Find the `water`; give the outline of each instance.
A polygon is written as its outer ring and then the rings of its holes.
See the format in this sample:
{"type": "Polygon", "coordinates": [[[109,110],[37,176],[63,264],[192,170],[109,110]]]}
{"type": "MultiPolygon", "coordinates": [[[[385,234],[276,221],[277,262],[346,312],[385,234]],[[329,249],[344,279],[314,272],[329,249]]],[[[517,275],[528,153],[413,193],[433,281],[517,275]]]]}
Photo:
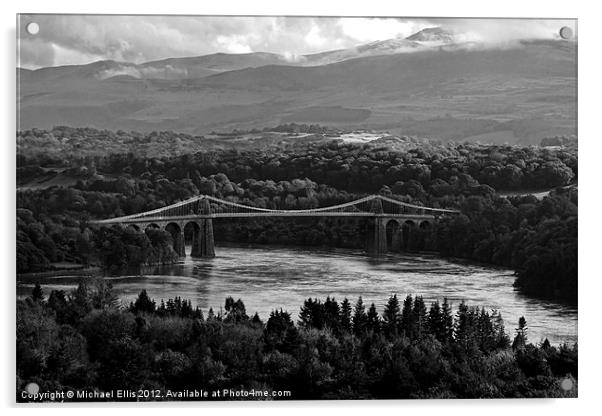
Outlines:
{"type": "MultiPolygon", "coordinates": [[[[552,343],[577,342],[577,308],[529,298],[514,290],[512,284],[515,278],[511,270],[448,261],[433,255],[392,254],[377,260],[369,258],[360,250],[259,246],[220,246],[216,249],[217,257],[213,259],[192,259],[188,257],[179,264],[157,267],[141,276],[106,277],[125,305],[134,300],[142,289],[146,289],[150,297],[156,300],[180,297],[191,300],[194,306],[199,306],[206,312],[210,306],[217,312],[222,307],[227,296],[242,299],[250,316],[256,312],[265,320],[272,309],[281,308],[290,312],[296,320],[303,301],[310,296],[325,299],[329,295],[341,302],[346,296],[353,305],[361,294],[367,307],[373,301],[381,312],[389,296],[396,293],[402,300],[407,294],[422,295],[427,303],[447,297],[455,309],[463,299],[470,305],[501,310],[507,329],[511,336],[520,315],[527,319],[529,341],[538,342],[547,337],[552,343]]],[[[17,293],[20,298],[29,295],[35,282],[40,281],[46,294],[53,289],[71,290],[78,284],[78,278],[69,275],[39,278],[18,278],[17,293]]]]}

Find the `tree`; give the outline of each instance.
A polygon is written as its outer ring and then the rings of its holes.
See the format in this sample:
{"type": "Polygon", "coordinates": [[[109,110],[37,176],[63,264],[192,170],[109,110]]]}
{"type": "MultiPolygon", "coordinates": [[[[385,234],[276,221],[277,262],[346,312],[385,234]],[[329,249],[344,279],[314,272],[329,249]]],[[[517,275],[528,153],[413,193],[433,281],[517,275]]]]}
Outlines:
{"type": "Polygon", "coordinates": [[[438,341],[443,343],[448,341],[447,332],[444,320],[444,315],[442,310],[438,301],[434,301],[431,305],[428,315],[427,321],[429,330],[435,337],[438,341]]]}
{"type": "Polygon", "coordinates": [[[412,319],[413,303],[413,299],[411,295],[408,295],[405,299],[403,303],[403,307],[399,324],[400,326],[400,332],[406,336],[411,337],[412,329],[412,319]]]}
{"type": "Polygon", "coordinates": [[[277,349],[282,352],[290,352],[295,348],[298,341],[298,332],[291,318],[289,313],[281,309],[272,311],[264,329],[264,339],[269,349],[277,349]]]}
{"type": "Polygon", "coordinates": [[[516,333],[512,346],[513,350],[525,348],[527,341],[527,337],[526,333],[528,328],[527,327],[527,323],[525,317],[521,316],[518,322],[518,327],[515,329],[516,333]]]}
{"type": "Polygon", "coordinates": [[[449,342],[453,340],[454,330],[454,325],[452,311],[452,307],[448,300],[445,296],[442,308],[442,324],[441,322],[442,328],[442,334],[445,340],[449,342]]]}
{"type": "Polygon", "coordinates": [[[225,303],[226,316],[225,321],[228,322],[238,322],[245,321],[249,319],[246,313],[246,309],[244,303],[240,298],[236,301],[231,297],[227,297],[225,303]]]}
{"type": "Polygon", "coordinates": [[[263,326],[263,322],[259,316],[257,312],[256,312],[251,319],[251,323],[259,326],[263,326]]]}
{"type": "Polygon", "coordinates": [[[324,306],[320,300],[308,298],[304,303],[299,314],[299,325],[306,328],[312,328],[322,329],[326,324],[326,314],[324,306]]]}
{"type": "Polygon", "coordinates": [[[338,331],[341,319],[340,314],[340,308],[337,301],[333,298],[327,296],[326,300],[323,305],[324,314],[325,318],[325,325],[334,330],[334,331],[338,331]]]}
{"type": "Polygon", "coordinates": [[[500,312],[495,309],[492,314],[493,328],[495,335],[495,341],[498,348],[507,348],[510,344],[510,340],[508,336],[505,331],[505,327],[502,316],[500,312]]]}
{"type": "Polygon", "coordinates": [[[117,296],[113,291],[112,285],[110,282],[100,279],[95,282],[95,289],[91,295],[92,306],[96,309],[101,309],[115,307],[119,304],[119,300],[117,296]]]}
{"type": "Polygon", "coordinates": [[[82,279],[76,289],[72,291],[71,295],[69,297],[69,305],[71,313],[75,319],[81,318],[91,311],[93,307],[92,302],[90,298],[89,290],[87,285],[82,279]]]}
{"type": "Polygon", "coordinates": [[[412,311],[412,334],[411,338],[414,339],[421,340],[425,334],[427,330],[427,316],[426,307],[423,300],[422,296],[415,296],[414,303],[412,311]]]}
{"type": "Polygon", "coordinates": [[[367,323],[367,317],[365,311],[365,309],[361,295],[358,299],[354,308],[354,312],[352,321],[354,334],[359,337],[365,331],[367,323]]]}
{"type": "Polygon", "coordinates": [[[366,326],[367,330],[371,331],[375,334],[380,333],[381,329],[381,321],[379,315],[377,311],[374,303],[372,303],[368,311],[366,318],[366,326]]]}
{"type": "Polygon", "coordinates": [[[39,303],[43,302],[44,298],[43,292],[41,286],[39,282],[36,282],[34,288],[33,288],[31,297],[35,302],[39,303]]]}
{"type": "Polygon", "coordinates": [[[476,325],[475,318],[476,314],[474,308],[467,306],[463,300],[459,306],[457,311],[454,332],[454,337],[457,344],[467,351],[476,345],[478,340],[476,336],[476,325]]]}
{"type": "Polygon", "coordinates": [[[384,309],[383,314],[383,328],[386,334],[391,336],[395,336],[398,332],[398,328],[401,316],[400,315],[400,309],[398,300],[396,294],[390,297],[384,309]]]}
{"type": "Polygon", "coordinates": [[[145,288],[140,293],[138,297],[133,304],[130,304],[130,311],[134,313],[151,313],[155,312],[156,306],[155,301],[150,299],[145,288]]]}
{"type": "Polygon", "coordinates": [[[352,328],[351,321],[351,315],[352,311],[350,303],[348,299],[344,298],[343,302],[341,303],[340,324],[342,330],[346,332],[350,332],[352,328]]]}

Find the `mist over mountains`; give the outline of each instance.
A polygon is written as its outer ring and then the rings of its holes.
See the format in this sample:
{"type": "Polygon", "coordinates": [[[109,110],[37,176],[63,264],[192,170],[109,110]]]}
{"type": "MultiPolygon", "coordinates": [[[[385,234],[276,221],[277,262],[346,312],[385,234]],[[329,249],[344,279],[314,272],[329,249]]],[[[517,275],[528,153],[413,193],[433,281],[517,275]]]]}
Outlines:
{"type": "Polygon", "coordinates": [[[314,123],[354,129],[388,130],[395,134],[414,135],[444,140],[465,140],[502,143],[537,143],[543,137],[576,134],[576,43],[560,40],[526,40],[510,45],[484,45],[441,28],[429,28],[407,37],[373,42],[352,48],[298,56],[261,52],[242,54],[220,53],[190,58],[171,58],[139,64],[101,60],[90,64],[43,68],[36,70],[18,69],[19,129],[44,128],[62,125],[145,131],[174,130],[198,134],[235,129],[260,128],[285,122],[314,123]]]}

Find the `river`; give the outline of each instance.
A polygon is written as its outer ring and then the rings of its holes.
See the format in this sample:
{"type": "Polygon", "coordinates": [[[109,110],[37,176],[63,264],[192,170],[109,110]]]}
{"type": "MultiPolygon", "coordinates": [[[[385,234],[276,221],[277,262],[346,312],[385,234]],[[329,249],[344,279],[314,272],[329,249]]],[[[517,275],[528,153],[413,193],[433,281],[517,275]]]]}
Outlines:
{"type": "MultiPolygon", "coordinates": [[[[547,337],[551,343],[577,342],[577,308],[527,297],[512,288],[513,272],[509,270],[446,260],[434,255],[414,254],[393,254],[377,259],[368,258],[361,250],[306,248],[256,245],[252,246],[216,246],[217,257],[210,259],[193,259],[189,257],[175,265],[156,267],[140,276],[103,277],[111,282],[122,303],[129,304],[143,288],[158,302],[179,296],[192,301],[193,305],[201,307],[206,314],[209,307],[219,312],[227,296],[242,299],[250,316],[256,312],[265,320],[272,309],[281,308],[290,312],[296,321],[299,310],[305,299],[311,297],[325,299],[328,295],[341,302],[345,296],[354,304],[360,295],[367,306],[374,301],[380,313],[390,294],[397,294],[401,303],[407,294],[422,295],[428,307],[432,301],[448,298],[455,312],[462,299],[469,305],[499,310],[503,316],[507,332],[512,336],[519,317],[525,316],[528,326],[528,337],[531,342],[538,342],[547,337]]],[[[72,290],[80,278],[72,276],[53,276],[49,277],[18,277],[17,282],[17,295],[21,298],[30,294],[35,281],[39,281],[46,295],[53,289],[72,290]]]]}

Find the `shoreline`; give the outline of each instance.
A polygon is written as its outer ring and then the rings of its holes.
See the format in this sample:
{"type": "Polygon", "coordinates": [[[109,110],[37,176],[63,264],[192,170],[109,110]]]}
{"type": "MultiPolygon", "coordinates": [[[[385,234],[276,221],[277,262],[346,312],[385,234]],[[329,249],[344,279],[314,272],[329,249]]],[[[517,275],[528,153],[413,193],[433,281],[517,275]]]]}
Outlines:
{"type": "Polygon", "coordinates": [[[17,279],[21,278],[30,279],[28,278],[45,277],[72,276],[92,277],[100,275],[103,269],[97,266],[91,267],[77,268],[65,269],[60,269],[50,270],[38,272],[16,273],[17,279]]]}

